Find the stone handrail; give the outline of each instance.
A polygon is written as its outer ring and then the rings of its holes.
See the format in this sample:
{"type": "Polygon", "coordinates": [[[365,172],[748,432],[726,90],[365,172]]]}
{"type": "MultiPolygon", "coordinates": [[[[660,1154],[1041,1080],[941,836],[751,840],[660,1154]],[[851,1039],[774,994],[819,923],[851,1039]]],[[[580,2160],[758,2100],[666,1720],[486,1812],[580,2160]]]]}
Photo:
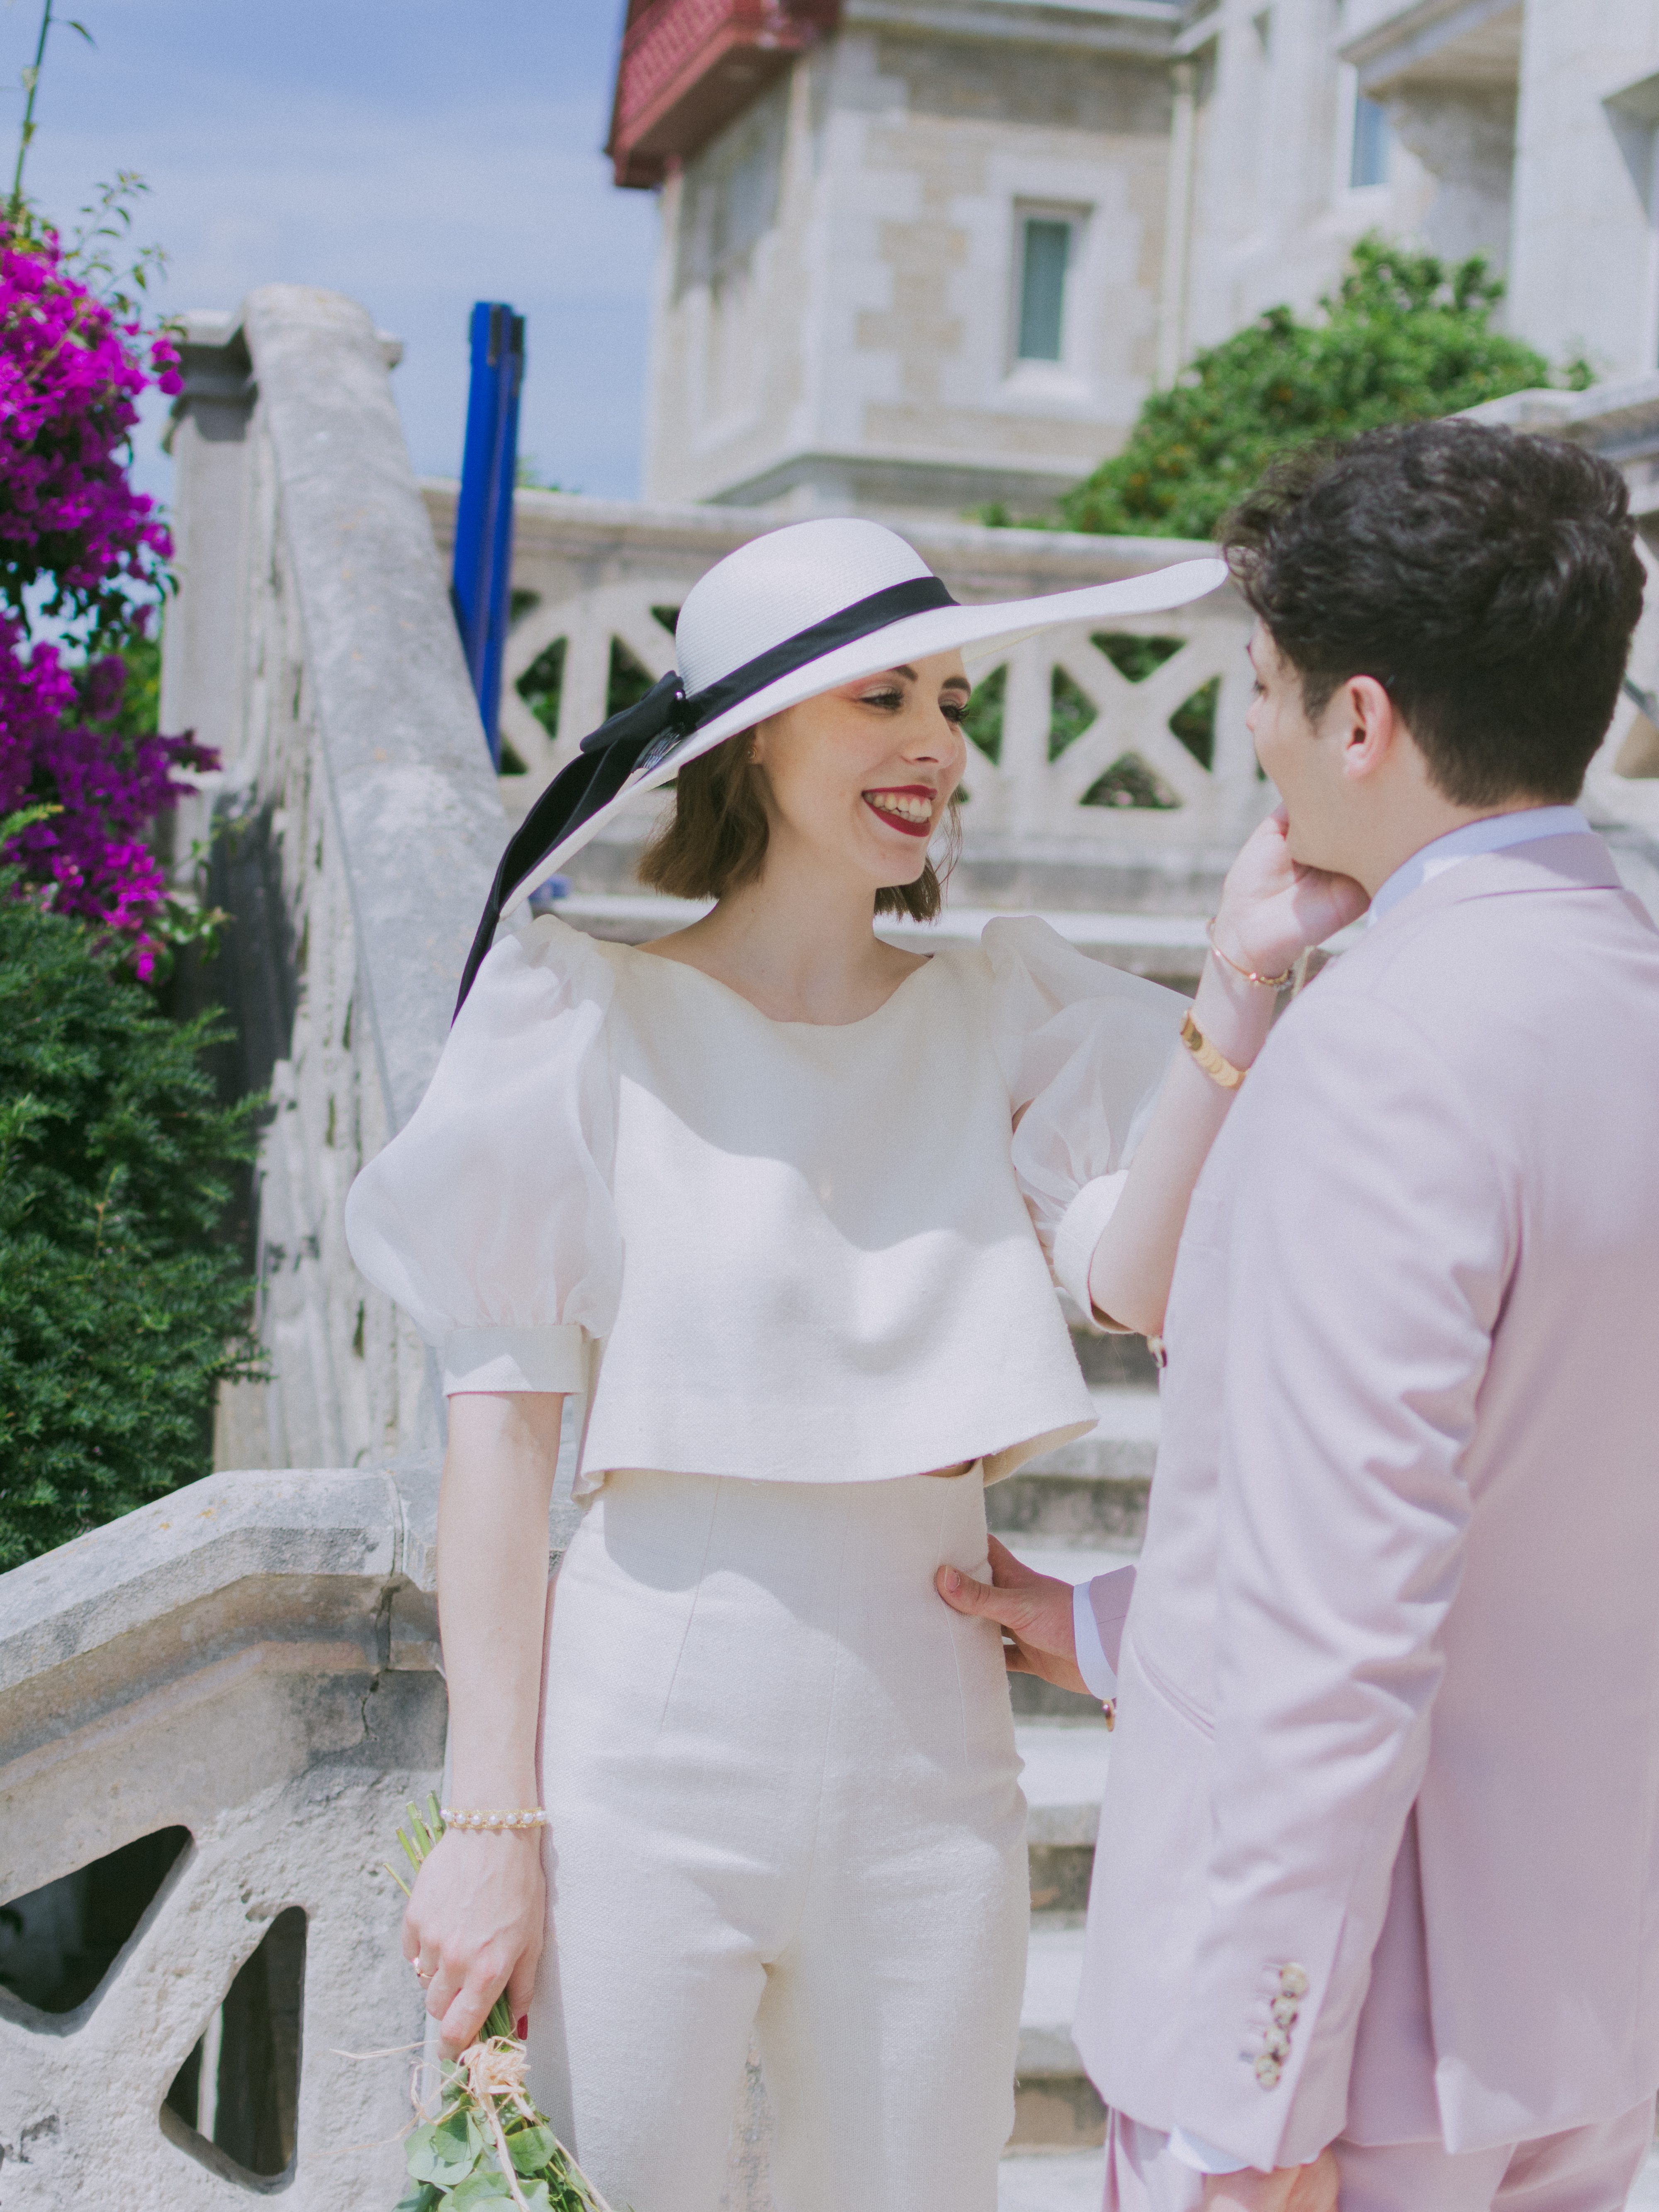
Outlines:
{"type": "Polygon", "coordinates": [[[243,1038],[242,1081],[271,1089],[275,1110],[259,1164],[260,1325],[275,1379],[226,1395],[216,1457],[236,1466],[398,1464],[410,1480],[436,1461],[441,1419],[429,1360],[407,1324],[354,1273],[341,1234],[343,1200],[357,1168],[409,1117],[427,1085],[447,1031],[457,976],[501,846],[503,820],[441,570],[391,395],[386,345],[360,307],[331,294],[279,285],[252,294],[238,317],[193,318],[183,347],[186,382],[173,432],[181,592],[166,626],[162,713],[167,727],[193,726],[225,762],[199,803],[219,832],[212,890],[235,918],[213,994],[228,1001],[243,1038]]]}
{"type": "Polygon", "coordinates": [[[407,1512],[386,1474],[294,1471],[215,1475],[9,1573],[0,1586],[0,1898],[17,1898],[138,1838],[183,1827],[191,1838],[100,1987],[71,2013],[43,2016],[0,1991],[0,2195],[9,2212],[58,2212],[72,2204],[165,2205],[182,2212],[228,2212],[257,2185],[162,2103],[243,1965],[280,1912],[304,1912],[303,2021],[294,2158],[282,2183],[288,2199],[309,2212],[394,2203],[404,2164],[396,2138],[410,2120],[410,2057],[339,2057],[420,2045],[422,2007],[394,1933],[401,1899],[383,1868],[404,1802],[437,1786],[446,1720],[430,1599],[411,1580],[407,1512]]]}

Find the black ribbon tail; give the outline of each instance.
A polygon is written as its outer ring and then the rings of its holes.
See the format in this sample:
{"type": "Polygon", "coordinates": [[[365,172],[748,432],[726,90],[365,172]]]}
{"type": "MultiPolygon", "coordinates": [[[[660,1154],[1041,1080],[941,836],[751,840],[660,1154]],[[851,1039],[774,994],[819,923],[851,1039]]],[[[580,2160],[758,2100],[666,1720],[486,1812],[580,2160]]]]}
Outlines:
{"type": "Polygon", "coordinates": [[[678,730],[678,709],[682,696],[678,676],[663,678],[646,697],[612,718],[583,741],[579,758],[568,763],[544,791],[507,842],[465,964],[455,1008],[458,1017],[493,942],[504,903],[515,888],[532,875],[547,855],[615,798],[634,771],[665,736],[672,738],[678,730]]]}

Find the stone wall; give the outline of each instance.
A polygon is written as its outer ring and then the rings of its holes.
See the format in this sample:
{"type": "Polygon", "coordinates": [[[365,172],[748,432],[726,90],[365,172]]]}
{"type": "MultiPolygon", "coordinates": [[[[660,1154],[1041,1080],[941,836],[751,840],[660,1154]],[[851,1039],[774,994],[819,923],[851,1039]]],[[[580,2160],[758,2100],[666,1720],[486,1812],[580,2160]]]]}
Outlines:
{"type": "Polygon", "coordinates": [[[1067,0],[1063,9],[1007,0],[844,0],[841,27],[672,178],[663,191],[647,486],[653,501],[716,499],[776,513],[964,514],[987,501],[1035,514],[1115,449],[1146,392],[1273,304],[1313,313],[1364,233],[1375,230],[1455,260],[1479,252],[1510,284],[1498,319],[1555,362],[1582,355],[1602,378],[1644,374],[1659,357],[1659,262],[1651,247],[1659,196],[1659,15],[1643,0],[1067,0]],[[1046,210],[1073,222],[1061,359],[1017,360],[1013,344],[1022,216],[1046,210]],[[1385,109],[1390,140],[1381,174],[1355,178],[1355,132],[1360,96],[1385,109]]]}
{"type": "Polygon", "coordinates": [[[1600,0],[1589,9],[1573,0],[1528,0],[1520,87],[1511,272],[1513,325],[1551,356],[1583,353],[1603,377],[1648,372],[1659,359],[1659,261],[1656,261],[1656,126],[1659,126],[1659,13],[1650,0],[1600,0]]]}
{"type": "Polygon", "coordinates": [[[1118,442],[1151,384],[1157,362],[1170,97],[1164,11],[1100,7],[1046,12],[1036,27],[1025,9],[913,0],[848,0],[842,33],[811,55],[664,187],[647,472],[647,496],[663,503],[711,498],[790,514],[965,509],[979,500],[1039,508],[1118,442]],[[1020,362],[1014,344],[1022,216],[1048,210],[1074,223],[1062,358],[1020,362]]]}

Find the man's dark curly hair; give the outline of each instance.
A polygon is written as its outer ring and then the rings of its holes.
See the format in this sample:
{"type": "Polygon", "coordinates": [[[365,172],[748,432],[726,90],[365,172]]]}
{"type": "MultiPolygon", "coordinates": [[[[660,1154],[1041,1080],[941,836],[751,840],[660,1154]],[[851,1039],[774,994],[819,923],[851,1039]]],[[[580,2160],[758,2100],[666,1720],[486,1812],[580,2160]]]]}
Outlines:
{"type": "Polygon", "coordinates": [[[1308,714],[1316,720],[1340,684],[1363,673],[1382,682],[1425,756],[1436,787],[1459,805],[1486,805],[1522,796],[1558,802],[1574,799],[1611,719],[1643,598],[1644,577],[1625,479],[1613,465],[1571,444],[1452,420],[1373,430],[1341,447],[1304,450],[1280,459],[1217,532],[1243,595],[1300,676],[1308,714]]]}

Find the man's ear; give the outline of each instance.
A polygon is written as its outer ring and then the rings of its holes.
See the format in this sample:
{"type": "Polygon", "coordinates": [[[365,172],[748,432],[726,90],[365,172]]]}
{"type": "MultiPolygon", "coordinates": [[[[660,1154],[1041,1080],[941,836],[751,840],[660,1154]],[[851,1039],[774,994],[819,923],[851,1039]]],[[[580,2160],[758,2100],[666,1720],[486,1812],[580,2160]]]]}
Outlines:
{"type": "Polygon", "coordinates": [[[1327,728],[1334,721],[1341,739],[1343,773],[1352,779],[1362,780],[1376,774],[1395,750],[1405,730],[1387,690],[1373,676],[1356,675],[1340,686],[1327,711],[1327,728]]]}

